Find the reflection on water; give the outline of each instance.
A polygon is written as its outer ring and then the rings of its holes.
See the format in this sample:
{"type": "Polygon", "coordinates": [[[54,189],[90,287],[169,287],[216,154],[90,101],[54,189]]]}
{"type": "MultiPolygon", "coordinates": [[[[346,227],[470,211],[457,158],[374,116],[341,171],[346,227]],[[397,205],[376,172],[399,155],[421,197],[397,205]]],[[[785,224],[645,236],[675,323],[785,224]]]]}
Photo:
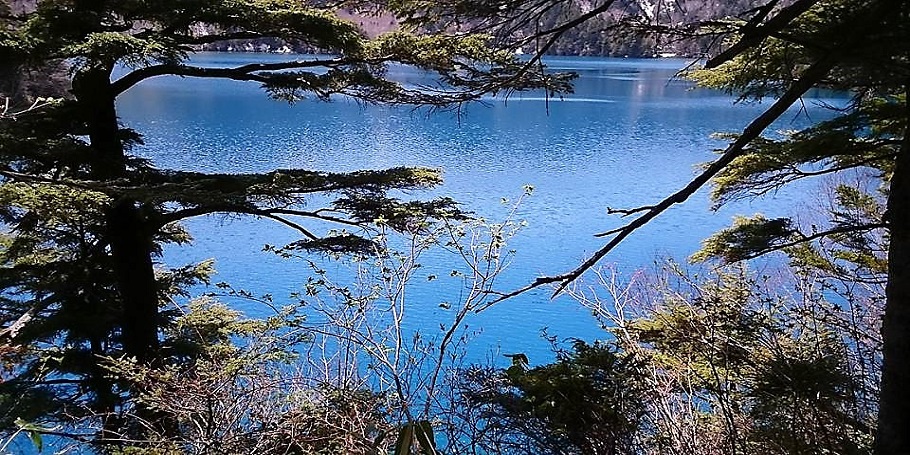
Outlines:
{"type": "MultiPolygon", "coordinates": [[[[122,121],[145,135],[146,145],[137,151],[162,167],[215,172],[253,172],[285,167],[339,171],[407,165],[442,168],[447,182],[440,188],[414,197],[450,195],[475,212],[494,219],[504,213],[499,199],[519,195],[524,185],[534,185],[534,194],[520,210],[530,225],[512,245],[519,253],[501,284],[504,290],[519,287],[538,275],[565,272],[603,244],[591,234],[611,229],[624,221],[607,215],[605,207],[628,207],[653,203],[686,183],[722,143],[710,137],[716,131],[739,131],[768,104],[733,105],[730,96],[697,88],[673,77],[685,61],[560,58],[548,61],[553,68],[578,72],[574,93],[561,100],[528,93],[469,107],[462,116],[362,105],[343,99],[330,103],[307,100],[292,106],[267,99],[256,84],[205,79],[156,78],[129,90],[120,101],[122,121]]],[[[255,220],[230,220],[211,216],[188,223],[197,241],[192,248],[169,249],[164,260],[171,264],[216,257],[220,279],[255,292],[271,292],[277,296],[297,290],[309,272],[298,263],[283,261],[261,251],[262,245],[294,241],[294,234],[277,225],[255,220]]],[[[631,237],[606,259],[626,271],[649,266],[657,255],[684,258],[697,249],[700,240],[728,223],[734,213],[784,214],[799,194],[791,189],[753,206],[745,203],[710,213],[705,190],[631,237]]],[[[553,334],[588,338],[602,335],[586,313],[566,299],[549,300],[543,291],[508,301],[473,323],[483,326],[478,359],[491,347],[542,354],[547,345],[536,336],[544,326],[553,334]]],[[[432,286],[414,293],[427,304],[426,329],[432,330],[440,301],[452,300],[460,289],[432,286]]],[[[774,128],[792,129],[826,117],[825,111],[810,104],[807,113],[791,112],[774,128]]],[[[210,66],[230,65],[251,57],[243,54],[202,54],[196,59],[210,66]]],[[[422,74],[394,67],[391,76],[419,82],[422,74]]]]}

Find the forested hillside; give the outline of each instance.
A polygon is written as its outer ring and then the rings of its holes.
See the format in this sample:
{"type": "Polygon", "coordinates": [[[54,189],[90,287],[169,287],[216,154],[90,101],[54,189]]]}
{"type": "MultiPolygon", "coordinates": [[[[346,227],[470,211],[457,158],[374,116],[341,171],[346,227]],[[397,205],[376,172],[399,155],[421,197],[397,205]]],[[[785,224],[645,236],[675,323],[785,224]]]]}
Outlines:
{"type": "MultiPolygon", "coordinates": [[[[64,66],[57,63],[27,69],[11,65],[5,59],[0,59],[0,102],[5,95],[15,99],[26,99],[30,100],[40,96],[49,97],[56,97],[65,96],[68,84],[64,66]]],[[[0,5],[0,25],[4,14],[18,15],[34,9],[36,0],[1,0],[0,5]]]]}
{"type": "MultiPolygon", "coordinates": [[[[698,56],[709,52],[709,48],[713,43],[709,40],[680,40],[678,36],[661,33],[660,27],[694,24],[719,18],[733,18],[753,8],[754,0],[713,1],[709,0],[670,2],[643,0],[623,0],[616,2],[605,12],[565,32],[547,53],[558,55],[638,57],[671,56],[698,56]]],[[[546,30],[592,9],[597,5],[591,2],[564,2],[560,7],[550,10],[536,25],[530,24],[522,30],[530,36],[540,30],[546,30]]],[[[521,49],[531,53],[534,49],[521,49]]]]}
{"type": "MultiPolygon", "coordinates": [[[[653,25],[666,26],[684,23],[695,24],[708,19],[734,17],[753,8],[756,0],[666,2],[657,0],[623,0],[615,2],[606,12],[567,31],[546,53],[553,55],[652,57],[664,55],[697,56],[707,53],[712,42],[708,40],[680,40],[664,34],[653,32],[653,25]]],[[[503,38],[513,40],[533,36],[536,32],[550,28],[595,8],[599,3],[586,0],[557,3],[538,18],[537,23],[529,22],[518,30],[509,30],[503,38]]],[[[340,17],[355,22],[368,36],[375,36],[399,29],[401,26],[395,16],[384,12],[363,12],[353,8],[343,8],[338,11],[340,17]]],[[[270,52],[285,50],[307,53],[321,51],[312,47],[293,43],[286,43],[275,40],[235,40],[206,44],[205,50],[228,51],[259,51],[270,52]]],[[[526,45],[515,48],[518,53],[535,53],[534,45],[526,45]]]]}
{"type": "MultiPolygon", "coordinates": [[[[709,19],[732,17],[752,9],[758,2],[754,0],[665,2],[657,0],[622,0],[614,3],[606,12],[567,31],[547,53],[557,55],[647,57],[664,55],[695,56],[705,54],[712,43],[708,40],[681,40],[654,32],[642,33],[644,29],[655,25],[666,26],[683,23],[696,23],[709,19]]],[[[307,44],[260,38],[227,40],[199,45],[200,49],[214,51],[237,51],[270,52],[287,51],[308,53],[325,51],[307,44]]],[[[360,11],[355,7],[343,7],[338,10],[339,17],[352,22],[372,37],[400,29],[400,24],[394,15],[381,11],[360,11]]],[[[529,23],[519,31],[513,32],[512,38],[520,38],[533,35],[536,31],[544,30],[596,7],[598,3],[586,0],[574,2],[564,2],[549,10],[539,18],[536,24],[529,23]]],[[[14,13],[26,11],[33,8],[36,0],[5,0],[14,13]]],[[[525,46],[515,50],[524,53],[534,53],[533,46],[525,46]]]]}

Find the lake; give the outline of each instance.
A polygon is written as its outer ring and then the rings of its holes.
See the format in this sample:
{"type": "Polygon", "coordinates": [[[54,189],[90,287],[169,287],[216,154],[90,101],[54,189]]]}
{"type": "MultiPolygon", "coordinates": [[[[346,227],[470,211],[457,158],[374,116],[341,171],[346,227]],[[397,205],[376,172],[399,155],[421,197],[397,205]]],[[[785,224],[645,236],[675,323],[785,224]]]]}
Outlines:
{"type": "MultiPolygon", "coordinates": [[[[519,209],[528,226],[511,244],[517,255],[498,286],[505,291],[518,288],[539,276],[567,272],[604,243],[592,235],[617,226],[624,220],[606,214],[606,207],[632,207],[653,203],[684,185],[724,142],[711,138],[713,132],[737,132],[771,103],[734,105],[730,95],[694,87],[672,76],[688,62],[670,59],[548,58],[550,69],[576,71],[575,93],[560,100],[527,93],[470,106],[460,115],[361,105],[342,99],[329,103],[308,100],[293,105],[269,100],[256,84],[205,79],[156,78],[131,89],[118,100],[122,123],[144,134],[145,144],[134,152],[163,168],[217,172],[253,172],[285,167],[335,171],[423,165],[444,170],[445,185],[411,197],[451,196],[471,211],[494,220],[504,214],[501,198],[515,199],[526,185],[534,186],[534,193],[519,209]]],[[[294,232],[277,224],[259,220],[206,217],[187,222],[196,242],[190,247],[168,248],[162,262],[172,266],[215,257],[219,274],[214,278],[257,293],[272,293],[280,304],[282,297],[300,289],[310,272],[300,261],[285,261],[261,250],[264,244],[282,244],[296,239],[294,232]]],[[[649,267],[659,257],[685,258],[696,250],[704,237],[729,224],[733,214],[783,215],[813,187],[801,186],[755,202],[739,202],[712,213],[705,190],[631,236],[603,262],[626,272],[649,267]]],[[[495,350],[529,353],[532,361],[549,358],[548,344],[538,336],[543,328],[555,336],[591,339],[604,336],[588,313],[566,297],[552,300],[544,289],[506,301],[469,321],[473,328],[482,328],[469,357],[480,359],[495,350]]],[[[424,309],[413,323],[422,330],[438,330],[438,320],[447,314],[438,304],[456,298],[461,289],[454,280],[439,280],[431,286],[418,285],[413,296],[424,309]]],[[[776,130],[795,129],[829,116],[823,109],[810,102],[803,111],[792,110],[775,126],[776,130]]],[[[287,57],[261,54],[198,54],[194,63],[210,66],[233,65],[260,58],[278,60],[287,57]]],[[[250,315],[263,315],[267,310],[249,302],[233,302],[250,315]]],[[[405,68],[392,68],[391,77],[418,78],[423,76],[405,68]]],[[[444,256],[429,256],[428,269],[446,266],[444,256]]]]}

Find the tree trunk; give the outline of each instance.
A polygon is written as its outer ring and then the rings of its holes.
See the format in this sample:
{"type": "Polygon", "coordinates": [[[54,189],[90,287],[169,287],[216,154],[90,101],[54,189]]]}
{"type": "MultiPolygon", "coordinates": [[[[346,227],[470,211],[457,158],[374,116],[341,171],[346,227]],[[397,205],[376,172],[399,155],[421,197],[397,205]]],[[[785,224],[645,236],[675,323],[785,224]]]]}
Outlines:
{"type": "MultiPolygon", "coordinates": [[[[160,324],[158,313],[158,289],[152,261],[154,234],[136,201],[126,198],[119,198],[106,211],[106,240],[113,260],[112,264],[120,305],[118,322],[123,352],[127,357],[135,357],[140,363],[153,364],[160,360],[158,332],[160,324]]],[[[100,66],[77,73],[73,81],[73,93],[81,105],[81,114],[86,124],[91,145],[95,153],[90,170],[93,178],[100,181],[108,181],[127,177],[126,154],[120,137],[119,124],[116,113],[115,97],[111,89],[110,76],[112,67],[100,66]]],[[[104,416],[104,431],[100,438],[143,437],[143,430],[138,434],[126,435],[127,423],[110,412],[111,404],[100,400],[99,404],[107,408],[98,410],[104,416]]],[[[133,417],[147,424],[164,427],[166,420],[138,402],[133,410],[133,417]]],[[[112,384],[108,382],[97,386],[107,390],[94,390],[99,399],[113,394],[112,384]]],[[[96,302],[107,311],[119,311],[111,302],[96,302]]]]}
{"type": "MultiPolygon", "coordinates": [[[[889,224],[890,242],[888,257],[888,283],[886,291],[886,305],[882,328],[883,348],[883,361],[879,411],[875,453],[879,455],[910,454],[910,127],[905,125],[904,136],[891,181],[886,219],[889,224]]],[[[909,96],[905,100],[905,123],[910,117],[910,82],[904,92],[909,96]]]]}
{"type": "Polygon", "coordinates": [[[117,203],[109,210],[107,220],[109,237],[118,287],[122,303],[122,341],[125,355],[135,357],[142,362],[150,362],[156,360],[159,343],[158,336],[158,295],[151,256],[152,246],[151,233],[147,232],[147,225],[142,218],[139,209],[133,201],[125,200],[117,203]]]}
{"type": "MultiPolygon", "coordinates": [[[[145,362],[152,361],[157,357],[158,339],[158,293],[151,256],[153,249],[152,233],[149,229],[136,202],[128,199],[122,199],[114,202],[107,212],[107,239],[111,249],[115,276],[122,306],[121,332],[124,354],[145,362]]],[[[97,154],[90,168],[94,179],[108,180],[126,177],[127,172],[125,152],[120,137],[118,120],[116,114],[115,99],[110,82],[111,68],[101,66],[79,72],[73,82],[73,93],[81,103],[92,147],[97,154]]]]}

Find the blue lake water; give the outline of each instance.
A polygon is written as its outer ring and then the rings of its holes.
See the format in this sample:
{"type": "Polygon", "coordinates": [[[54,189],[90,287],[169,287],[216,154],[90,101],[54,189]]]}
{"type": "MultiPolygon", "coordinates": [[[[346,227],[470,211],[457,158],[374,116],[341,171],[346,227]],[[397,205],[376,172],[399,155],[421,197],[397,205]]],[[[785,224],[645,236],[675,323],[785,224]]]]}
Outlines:
{"type": "MultiPolygon", "coordinates": [[[[624,220],[606,214],[606,207],[631,207],[652,203],[685,184],[724,142],[710,138],[713,132],[738,132],[770,103],[734,105],[732,97],[672,78],[687,62],[680,60],[553,58],[546,61],[553,70],[576,70],[575,93],[560,100],[529,94],[470,106],[460,115],[361,105],[342,99],[329,103],[306,101],[291,105],[267,99],[257,84],[203,79],[157,78],[130,89],[119,101],[122,122],[144,134],[146,144],[135,151],[160,167],[211,172],[256,172],[285,167],[337,171],[423,165],[444,170],[445,185],[412,197],[451,196],[476,213],[495,219],[505,213],[500,199],[518,197],[526,184],[535,187],[533,196],[521,206],[520,215],[529,225],[510,246],[518,251],[499,287],[508,291],[532,281],[536,276],[562,273],[575,266],[604,243],[592,235],[615,227],[624,220]]],[[[259,220],[206,217],[187,223],[196,240],[194,246],[167,249],[164,259],[168,266],[215,257],[219,273],[216,279],[258,293],[272,293],[277,299],[299,289],[310,272],[301,262],[282,260],[261,250],[264,244],[280,244],[295,240],[295,233],[277,224],[259,220]]],[[[696,250],[704,237],[729,224],[733,214],[784,215],[793,204],[803,202],[813,187],[804,185],[758,201],[737,203],[712,213],[706,190],[634,234],[604,261],[627,271],[648,267],[657,257],[668,256],[683,259],[696,250]]],[[[472,327],[483,329],[472,351],[478,358],[495,349],[529,352],[533,360],[547,357],[547,344],[538,335],[543,328],[560,337],[598,338],[603,336],[589,314],[567,298],[550,299],[546,289],[509,300],[469,321],[472,327]]],[[[413,323],[425,330],[438,330],[438,320],[447,316],[437,303],[457,298],[460,288],[454,281],[439,280],[431,286],[419,286],[413,296],[426,308],[413,323]]],[[[829,115],[810,101],[804,111],[792,110],[774,128],[780,130],[799,128],[829,115]]],[[[193,58],[206,66],[232,65],[256,58],[282,59],[275,55],[201,54],[193,58]]],[[[404,68],[392,68],[392,77],[420,79],[421,75],[404,68]]],[[[245,302],[234,303],[254,316],[267,310],[245,302]]],[[[443,268],[447,259],[431,255],[428,260],[443,268]]]]}

